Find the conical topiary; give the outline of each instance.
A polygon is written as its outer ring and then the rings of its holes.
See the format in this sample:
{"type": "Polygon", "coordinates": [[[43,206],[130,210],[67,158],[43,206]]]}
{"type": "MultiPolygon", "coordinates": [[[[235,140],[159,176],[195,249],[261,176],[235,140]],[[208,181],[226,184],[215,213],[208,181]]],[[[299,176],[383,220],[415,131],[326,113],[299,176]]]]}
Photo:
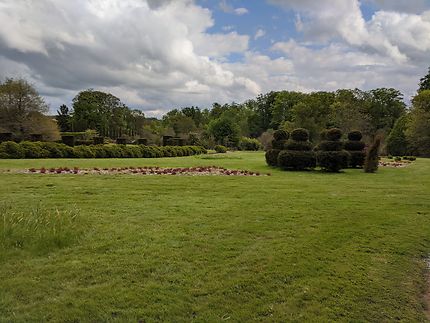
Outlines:
{"type": "Polygon", "coordinates": [[[305,129],[299,128],[292,131],[291,136],[291,140],[289,140],[284,144],[285,149],[280,152],[278,156],[278,165],[284,169],[297,170],[311,169],[316,167],[316,161],[315,154],[312,150],[312,144],[308,141],[309,137],[309,132],[305,129]]]}
{"type": "Polygon", "coordinates": [[[351,131],[348,135],[348,140],[346,141],[344,146],[345,150],[349,152],[350,156],[349,167],[354,168],[358,167],[362,167],[364,164],[366,154],[364,153],[365,144],[362,140],[362,135],[360,131],[351,131]]]}
{"type": "Polygon", "coordinates": [[[284,146],[289,137],[289,133],[284,130],[280,129],[275,131],[273,135],[274,139],[272,141],[272,148],[268,150],[267,151],[265,155],[266,161],[266,163],[270,166],[277,166],[278,157],[279,153],[283,148],[284,150],[284,146]]]}
{"type": "Polygon", "coordinates": [[[320,167],[325,170],[331,172],[338,172],[343,168],[347,168],[350,154],[347,151],[343,150],[344,144],[340,140],[342,136],[342,130],[335,128],[333,128],[326,131],[325,136],[326,140],[323,141],[319,144],[317,154],[317,162],[320,167]]]}

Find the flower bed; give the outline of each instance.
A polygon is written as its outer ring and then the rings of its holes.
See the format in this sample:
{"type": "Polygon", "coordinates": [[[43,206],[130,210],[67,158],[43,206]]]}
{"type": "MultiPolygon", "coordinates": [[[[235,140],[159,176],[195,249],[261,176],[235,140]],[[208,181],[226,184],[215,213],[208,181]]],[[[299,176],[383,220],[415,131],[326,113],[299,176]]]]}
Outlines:
{"type": "Polygon", "coordinates": [[[379,166],[386,167],[399,168],[409,166],[411,163],[411,161],[401,160],[403,161],[379,161],[379,166]]]}
{"type": "Polygon", "coordinates": [[[222,167],[210,166],[179,168],[171,168],[151,167],[146,166],[142,167],[125,167],[99,168],[95,167],[93,168],[81,169],[77,167],[71,168],[66,167],[50,168],[48,169],[43,167],[39,169],[33,168],[20,172],[30,174],[55,174],[88,175],[86,174],[103,175],[128,174],[135,175],[186,175],[190,176],[209,175],[234,176],[270,176],[270,173],[264,174],[258,172],[254,172],[246,170],[230,170],[222,167]]]}

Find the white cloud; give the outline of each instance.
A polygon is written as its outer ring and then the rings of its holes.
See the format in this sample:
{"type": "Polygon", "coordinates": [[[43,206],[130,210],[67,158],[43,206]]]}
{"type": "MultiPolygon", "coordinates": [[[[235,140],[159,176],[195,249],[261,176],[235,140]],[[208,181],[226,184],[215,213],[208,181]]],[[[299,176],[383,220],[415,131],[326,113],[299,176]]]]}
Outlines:
{"type": "Polygon", "coordinates": [[[266,34],[265,30],[264,30],[260,28],[260,29],[257,30],[254,36],[254,40],[256,40],[266,35],[266,34]]]}
{"type": "Polygon", "coordinates": [[[223,12],[231,14],[242,15],[246,14],[249,12],[248,9],[243,7],[235,8],[226,1],[228,0],[221,0],[219,4],[219,7],[223,12]]]}
{"type": "Polygon", "coordinates": [[[249,95],[254,95],[250,82],[224,68],[217,61],[230,53],[247,51],[249,36],[231,32],[224,34],[210,34],[205,31],[214,24],[209,10],[196,5],[191,1],[165,1],[157,4],[139,0],[126,0],[94,1],[40,0],[36,2],[0,0],[0,20],[2,24],[0,31],[0,56],[3,61],[14,61],[15,65],[7,69],[8,75],[18,75],[24,71],[32,76],[38,88],[50,88],[50,101],[56,101],[55,96],[62,97],[66,92],[70,101],[71,93],[90,87],[116,91],[125,102],[149,108],[157,107],[167,109],[190,102],[189,94],[198,93],[197,103],[209,105],[219,93],[230,93],[223,98],[230,101],[236,98],[231,88],[249,95]]]}

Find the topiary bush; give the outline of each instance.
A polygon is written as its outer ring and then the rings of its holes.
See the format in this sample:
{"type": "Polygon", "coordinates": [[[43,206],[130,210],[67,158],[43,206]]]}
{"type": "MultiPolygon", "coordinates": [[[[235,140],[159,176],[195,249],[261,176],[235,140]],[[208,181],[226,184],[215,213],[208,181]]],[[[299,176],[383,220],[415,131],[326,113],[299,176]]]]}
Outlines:
{"type": "Polygon", "coordinates": [[[278,156],[281,150],[277,149],[270,149],[265,153],[265,157],[267,165],[272,166],[278,166],[278,156]]]}
{"type": "Polygon", "coordinates": [[[326,140],[323,141],[319,144],[317,154],[317,163],[323,170],[331,172],[339,172],[343,168],[347,168],[348,166],[350,155],[347,151],[343,150],[344,147],[342,142],[340,142],[342,135],[342,130],[335,128],[331,128],[333,129],[328,129],[325,133],[326,140]]]}
{"type": "Polygon", "coordinates": [[[278,159],[278,164],[281,168],[288,169],[298,170],[311,169],[316,167],[316,162],[315,153],[312,151],[287,150],[286,150],[284,150],[279,152],[278,159]]]}
{"type": "Polygon", "coordinates": [[[227,151],[227,147],[226,147],[222,145],[216,145],[214,148],[214,150],[218,153],[226,153],[227,151]]]}
{"type": "Polygon", "coordinates": [[[288,140],[284,145],[284,149],[279,153],[277,162],[280,167],[287,170],[300,170],[311,169],[316,167],[316,161],[315,154],[312,150],[312,145],[308,140],[309,136],[309,132],[305,129],[299,128],[292,131],[291,136],[291,140],[288,140]]]}
{"type": "Polygon", "coordinates": [[[364,153],[365,144],[362,140],[362,135],[360,131],[352,131],[348,133],[348,141],[345,142],[344,147],[349,153],[350,155],[349,167],[353,168],[360,167],[364,166],[365,156],[365,151],[364,153]]]}
{"type": "Polygon", "coordinates": [[[367,173],[373,173],[377,171],[379,163],[379,151],[381,142],[381,138],[380,137],[376,137],[373,143],[367,151],[364,166],[364,171],[367,173]]]}
{"type": "Polygon", "coordinates": [[[298,129],[294,129],[291,133],[291,139],[295,141],[299,141],[304,142],[308,141],[309,137],[309,131],[303,128],[296,128],[298,129]]]}
{"type": "Polygon", "coordinates": [[[288,140],[289,138],[289,133],[287,131],[280,129],[275,131],[274,130],[273,136],[275,141],[288,140]]]}

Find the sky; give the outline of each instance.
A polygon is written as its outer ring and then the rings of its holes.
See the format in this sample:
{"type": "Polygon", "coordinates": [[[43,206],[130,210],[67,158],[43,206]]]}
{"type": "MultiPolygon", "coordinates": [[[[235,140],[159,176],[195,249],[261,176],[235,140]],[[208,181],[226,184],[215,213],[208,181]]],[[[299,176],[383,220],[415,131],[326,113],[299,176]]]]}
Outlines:
{"type": "Polygon", "coordinates": [[[430,0],[145,0],[0,0],[0,78],[25,78],[33,84],[49,105],[53,114],[62,103],[70,106],[73,98],[79,91],[91,88],[112,93],[132,108],[142,109],[147,116],[160,116],[171,109],[189,106],[209,107],[214,103],[242,102],[272,90],[311,91],[331,91],[341,88],[359,88],[365,90],[381,87],[391,87],[401,90],[407,103],[415,93],[420,79],[425,75],[430,64],[430,0]]]}

